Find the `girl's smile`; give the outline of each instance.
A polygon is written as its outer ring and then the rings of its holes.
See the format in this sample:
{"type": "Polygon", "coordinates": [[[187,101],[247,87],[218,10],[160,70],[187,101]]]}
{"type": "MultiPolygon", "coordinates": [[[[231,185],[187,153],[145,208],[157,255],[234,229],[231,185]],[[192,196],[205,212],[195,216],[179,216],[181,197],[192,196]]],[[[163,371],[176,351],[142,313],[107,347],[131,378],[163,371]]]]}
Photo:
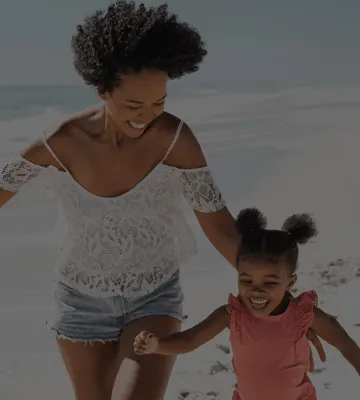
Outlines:
{"type": "Polygon", "coordinates": [[[283,264],[283,262],[280,258],[277,262],[261,259],[257,260],[241,260],[239,267],[239,281],[238,285],[240,298],[244,303],[253,315],[260,317],[282,313],[287,308],[283,306],[287,299],[286,293],[295,282],[296,277],[289,275],[288,270],[283,264]]]}

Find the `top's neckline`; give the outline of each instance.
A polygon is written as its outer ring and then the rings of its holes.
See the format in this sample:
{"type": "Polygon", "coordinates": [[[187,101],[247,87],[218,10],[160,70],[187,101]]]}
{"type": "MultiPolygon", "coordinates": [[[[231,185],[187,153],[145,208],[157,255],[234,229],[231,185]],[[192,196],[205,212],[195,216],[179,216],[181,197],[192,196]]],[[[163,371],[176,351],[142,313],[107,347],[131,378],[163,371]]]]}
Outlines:
{"type": "Polygon", "coordinates": [[[52,169],[61,174],[63,174],[76,186],[82,191],[89,196],[100,200],[109,201],[114,201],[119,200],[126,197],[130,195],[134,192],[150,178],[158,169],[163,168],[166,170],[175,171],[179,171],[179,173],[195,173],[201,171],[206,171],[209,167],[206,165],[202,167],[188,169],[178,168],[174,166],[168,165],[160,162],[145,176],[140,180],[137,184],[127,191],[119,195],[113,196],[102,196],[91,192],[78,182],[68,171],[64,171],[60,170],[54,166],[48,166],[52,169]]]}
{"type": "Polygon", "coordinates": [[[81,190],[89,196],[106,201],[106,200],[110,201],[119,200],[131,194],[139,188],[149,178],[161,167],[172,169],[174,170],[175,168],[162,163],[158,163],[154,168],[129,190],[118,195],[112,196],[102,196],[91,192],[78,182],[70,173],[66,171],[62,171],[53,166],[50,166],[61,174],[65,174],[71,182],[77,186],[81,190]]]}
{"type": "MultiPolygon", "coordinates": [[[[286,309],[283,313],[275,315],[257,316],[252,316],[255,318],[266,321],[273,322],[283,319],[290,311],[293,306],[293,302],[294,301],[290,300],[288,305],[286,309]]],[[[249,309],[248,312],[250,312],[249,309]]]]}
{"type": "Polygon", "coordinates": [[[63,171],[56,168],[59,172],[63,172],[67,174],[72,182],[88,195],[94,197],[98,199],[109,200],[118,200],[129,195],[145,182],[160,166],[167,166],[163,164],[169,154],[175,145],[180,134],[183,125],[183,121],[181,119],[176,130],[174,137],[163,158],[155,167],[129,190],[125,192],[118,195],[112,196],[104,196],[98,195],[89,191],[74,178],[72,174],[57,156],[54,151],[49,144],[47,140],[46,130],[43,135],[43,143],[46,148],[63,169],[63,171]]]}

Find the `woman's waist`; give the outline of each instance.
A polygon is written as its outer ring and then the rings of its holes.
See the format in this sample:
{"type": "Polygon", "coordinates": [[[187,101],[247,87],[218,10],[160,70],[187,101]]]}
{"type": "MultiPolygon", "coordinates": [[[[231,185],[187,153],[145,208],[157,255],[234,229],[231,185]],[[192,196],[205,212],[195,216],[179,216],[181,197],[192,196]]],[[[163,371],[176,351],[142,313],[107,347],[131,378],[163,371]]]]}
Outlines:
{"type": "Polygon", "coordinates": [[[65,226],[57,237],[57,246],[60,252],[67,254],[73,253],[89,257],[100,257],[110,253],[119,261],[126,262],[138,260],[147,260],[161,257],[166,254],[174,252],[178,254],[196,251],[196,239],[190,230],[178,228],[178,230],[168,229],[156,230],[149,227],[146,229],[139,229],[135,226],[126,231],[115,231],[111,232],[104,229],[93,230],[89,229],[75,229],[70,226],[65,226]]]}
{"type": "Polygon", "coordinates": [[[59,262],[56,269],[56,273],[58,281],[82,292],[101,297],[109,297],[115,295],[119,295],[134,298],[140,297],[153,292],[157,288],[178,275],[179,271],[179,263],[175,260],[163,260],[156,264],[137,267],[133,265],[128,267],[114,268],[114,266],[102,266],[98,268],[81,263],[67,262],[59,262]]]}

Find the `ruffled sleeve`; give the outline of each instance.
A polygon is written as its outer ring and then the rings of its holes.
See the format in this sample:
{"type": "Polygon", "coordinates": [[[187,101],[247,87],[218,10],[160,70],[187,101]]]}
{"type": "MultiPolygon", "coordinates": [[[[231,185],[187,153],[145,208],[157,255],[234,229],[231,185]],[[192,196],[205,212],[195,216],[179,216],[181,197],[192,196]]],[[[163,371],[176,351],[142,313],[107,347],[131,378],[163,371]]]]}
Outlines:
{"type": "Polygon", "coordinates": [[[195,169],[180,169],[180,177],[183,187],[184,197],[195,211],[206,213],[216,212],[221,209],[226,205],[222,195],[214,180],[210,170],[208,166],[195,169]]]}
{"type": "Polygon", "coordinates": [[[317,306],[318,302],[318,297],[316,291],[308,291],[300,295],[298,300],[296,304],[297,304],[298,316],[298,339],[304,336],[310,327],[313,321],[314,315],[314,306],[317,306]]]}
{"type": "Polygon", "coordinates": [[[240,332],[243,309],[239,299],[232,294],[230,294],[228,298],[227,310],[230,316],[230,329],[234,329],[238,332],[240,332]]]}
{"type": "Polygon", "coordinates": [[[38,176],[45,168],[41,166],[34,164],[19,156],[20,157],[10,162],[3,167],[0,176],[0,188],[9,191],[14,192],[18,192],[22,187],[24,185],[32,180],[38,176]]]}

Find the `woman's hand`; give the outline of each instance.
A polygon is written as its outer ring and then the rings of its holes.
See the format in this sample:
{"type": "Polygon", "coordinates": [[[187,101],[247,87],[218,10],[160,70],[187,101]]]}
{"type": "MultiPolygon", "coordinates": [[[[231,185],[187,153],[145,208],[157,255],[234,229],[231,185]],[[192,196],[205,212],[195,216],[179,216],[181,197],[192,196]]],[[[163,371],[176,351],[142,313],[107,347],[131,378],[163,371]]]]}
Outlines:
{"type": "Polygon", "coordinates": [[[134,341],[134,352],[138,355],[151,354],[156,352],[159,344],[159,340],[158,339],[153,333],[146,331],[141,331],[136,337],[134,341]]]}

